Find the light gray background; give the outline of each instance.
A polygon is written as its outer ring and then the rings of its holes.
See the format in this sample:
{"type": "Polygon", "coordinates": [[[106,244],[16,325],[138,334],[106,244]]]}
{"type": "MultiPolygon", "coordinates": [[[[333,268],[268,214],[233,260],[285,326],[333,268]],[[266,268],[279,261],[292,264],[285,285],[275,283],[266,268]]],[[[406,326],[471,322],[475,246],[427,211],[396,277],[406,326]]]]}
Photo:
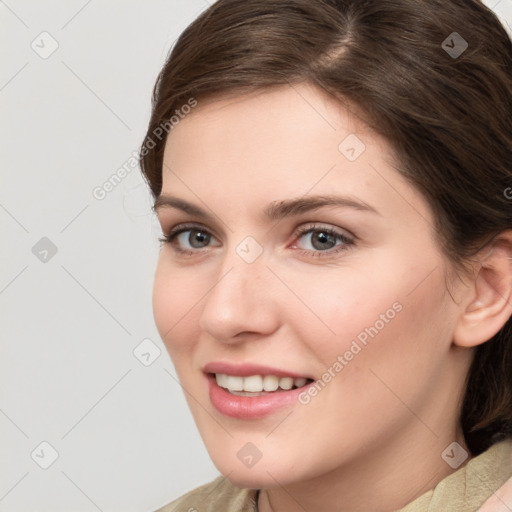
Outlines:
{"type": "MultiPolygon", "coordinates": [[[[130,167],[129,160],[138,149],[149,120],[151,88],[171,46],[179,34],[209,3],[205,0],[157,0],[130,2],[119,0],[0,0],[0,109],[0,225],[3,251],[0,262],[1,353],[0,432],[1,445],[0,512],[152,511],[190,489],[214,478],[218,473],[208,457],[189,412],[172,365],[154,325],[151,306],[152,281],[158,253],[159,226],[150,211],[150,196],[137,167],[130,167]],[[129,175],[100,201],[92,192],[125,164],[129,175]]],[[[487,0],[512,34],[512,0],[487,0]]]]}

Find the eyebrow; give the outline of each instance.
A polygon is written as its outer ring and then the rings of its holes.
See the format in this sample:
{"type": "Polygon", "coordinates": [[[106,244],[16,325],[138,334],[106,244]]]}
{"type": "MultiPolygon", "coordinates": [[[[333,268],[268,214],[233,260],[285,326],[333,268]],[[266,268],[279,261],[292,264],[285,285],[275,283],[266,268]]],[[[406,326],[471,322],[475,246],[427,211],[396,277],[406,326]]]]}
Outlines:
{"type": "MultiPolygon", "coordinates": [[[[369,212],[381,215],[375,208],[361,200],[347,196],[323,195],[316,195],[314,196],[304,196],[299,198],[272,202],[263,211],[265,217],[269,220],[273,221],[319,209],[323,207],[338,207],[349,208],[364,212],[369,212]]],[[[194,216],[207,220],[213,220],[214,216],[201,208],[182,199],[165,194],[161,194],[155,201],[153,209],[156,213],[165,208],[174,208],[194,216]]]]}

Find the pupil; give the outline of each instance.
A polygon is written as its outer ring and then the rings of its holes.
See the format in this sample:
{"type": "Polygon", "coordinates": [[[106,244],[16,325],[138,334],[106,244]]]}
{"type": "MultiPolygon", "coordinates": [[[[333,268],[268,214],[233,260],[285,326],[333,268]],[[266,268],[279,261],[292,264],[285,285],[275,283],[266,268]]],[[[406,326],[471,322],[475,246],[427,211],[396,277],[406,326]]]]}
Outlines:
{"type": "Polygon", "coordinates": [[[190,236],[189,239],[191,246],[196,248],[199,247],[200,249],[202,243],[208,242],[208,235],[202,232],[198,231],[193,231],[190,236]],[[195,233],[195,236],[192,234],[195,233]]]}
{"type": "MultiPolygon", "coordinates": [[[[325,244],[330,245],[328,244],[333,241],[335,246],[335,241],[332,235],[324,232],[317,232],[317,233],[313,235],[312,242],[313,240],[313,245],[315,245],[315,241],[319,242],[320,246],[316,248],[320,249],[326,249],[325,244]]],[[[331,246],[330,246],[326,248],[330,248],[333,246],[331,243],[331,246]]]]}

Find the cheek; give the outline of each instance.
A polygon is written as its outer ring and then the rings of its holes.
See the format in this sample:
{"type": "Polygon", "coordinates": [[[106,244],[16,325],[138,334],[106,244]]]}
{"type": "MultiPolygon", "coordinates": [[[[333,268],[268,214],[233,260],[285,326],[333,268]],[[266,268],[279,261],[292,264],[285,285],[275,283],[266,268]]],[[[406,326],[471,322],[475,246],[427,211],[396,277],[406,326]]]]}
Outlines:
{"type": "Polygon", "coordinates": [[[188,278],[189,273],[177,270],[166,263],[162,255],[156,270],[153,288],[153,295],[152,299],[154,320],[160,335],[171,357],[180,352],[190,349],[193,339],[191,330],[197,329],[198,321],[193,322],[194,316],[194,309],[200,301],[202,294],[193,287],[198,287],[193,279],[188,278]]]}
{"type": "MultiPolygon", "coordinates": [[[[342,355],[349,351],[346,358],[357,359],[362,363],[370,356],[378,358],[382,350],[389,353],[399,351],[405,358],[416,352],[415,359],[420,357],[418,351],[425,352],[446,341],[449,325],[448,318],[450,311],[447,305],[445,287],[440,265],[436,268],[434,255],[423,256],[423,262],[417,254],[376,254],[363,264],[343,266],[338,269],[314,268],[309,272],[286,274],[287,283],[304,302],[290,301],[283,312],[286,319],[298,329],[297,333],[309,347],[310,351],[322,365],[329,367],[342,355]],[[369,346],[375,346],[375,350],[368,351],[369,346]],[[368,352],[367,356],[361,357],[364,352],[368,352]]],[[[393,366],[401,357],[386,361],[393,366]]]]}

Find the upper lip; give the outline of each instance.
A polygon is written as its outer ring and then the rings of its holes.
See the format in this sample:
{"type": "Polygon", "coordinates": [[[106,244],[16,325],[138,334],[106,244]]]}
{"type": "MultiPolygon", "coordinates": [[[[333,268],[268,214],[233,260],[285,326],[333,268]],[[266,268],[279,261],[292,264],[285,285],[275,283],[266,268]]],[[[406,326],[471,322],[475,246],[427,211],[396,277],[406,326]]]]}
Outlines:
{"type": "Polygon", "coordinates": [[[206,364],[203,369],[204,373],[223,374],[243,377],[257,375],[273,375],[278,377],[309,378],[308,376],[289,371],[252,363],[236,364],[228,362],[211,362],[206,364]]]}

